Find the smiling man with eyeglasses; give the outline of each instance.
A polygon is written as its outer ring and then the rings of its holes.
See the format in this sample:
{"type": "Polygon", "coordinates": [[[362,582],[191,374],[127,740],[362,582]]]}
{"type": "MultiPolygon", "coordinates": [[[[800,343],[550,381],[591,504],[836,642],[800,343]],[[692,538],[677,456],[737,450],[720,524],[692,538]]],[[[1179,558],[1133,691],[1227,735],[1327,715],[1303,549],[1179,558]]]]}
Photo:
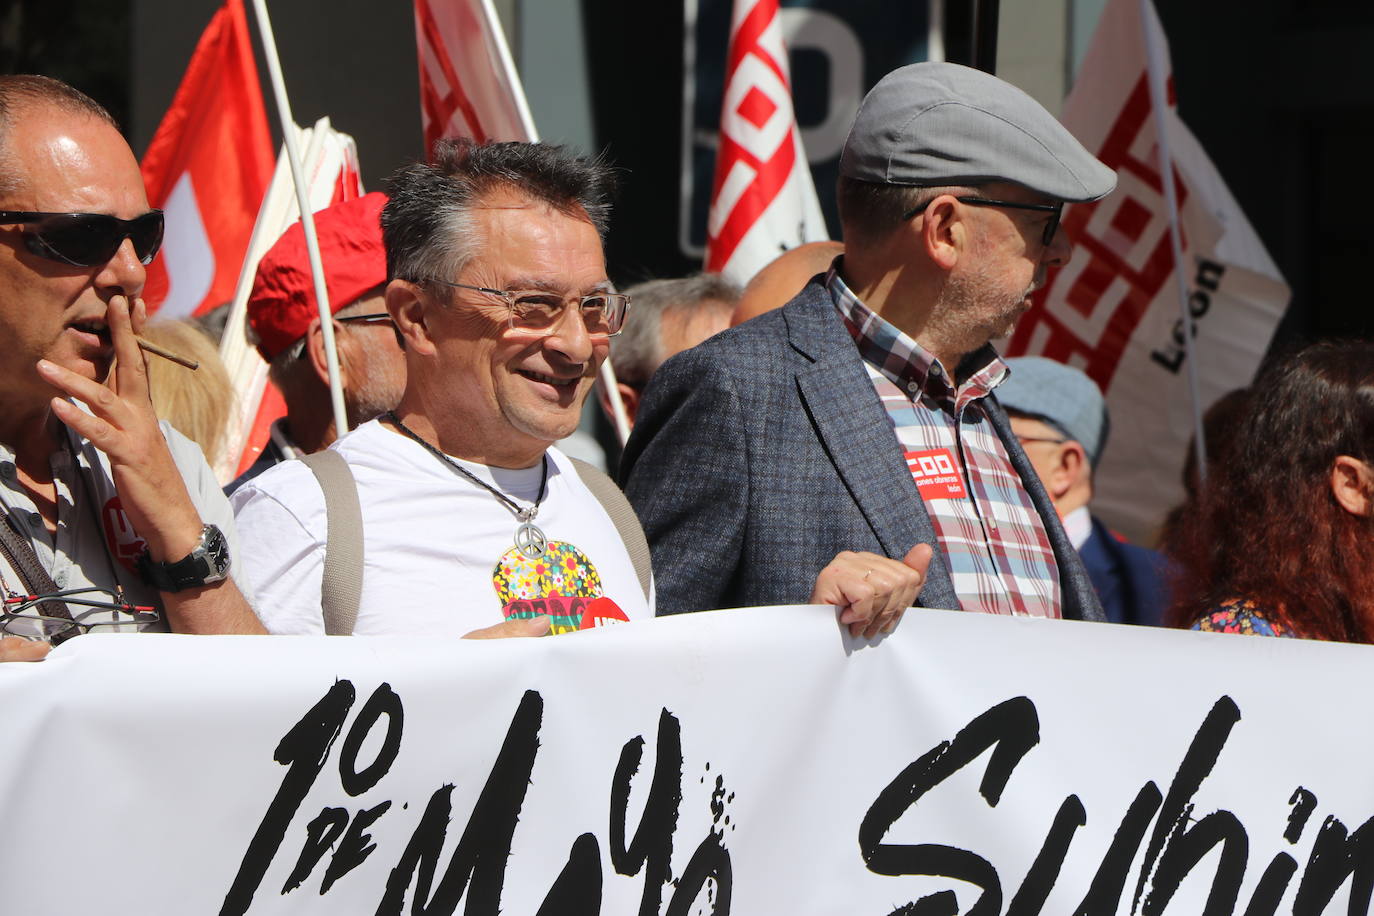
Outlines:
{"type": "Polygon", "coordinates": [[[431,164],[413,164],[395,174],[381,222],[387,258],[386,312],[403,342],[407,373],[404,393],[395,409],[349,433],[320,455],[272,468],[233,494],[238,521],[247,539],[266,624],[272,632],[508,636],[565,632],[648,616],[653,610],[647,548],[629,505],[608,478],[566,456],[555,444],[574,431],[600,365],[630,312],[629,298],[615,291],[607,275],[601,240],[608,222],[611,173],[607,167],[543,144],[440,141],[431,164]],[[356,494],[356,512],[340,522],[338,493],[356,494]],[[331,571],[331,562],[361,573],[344,587],[331,571]],[[340,542],[344,528],[361,540],[356,550],[340,542]],[[318,461],[334,461],[334,472],[318,470],[318,461]]]}
{"type": "MultiPolygon", "coordinates": [[[[1027,94],[985,73],[951,64],[923,63],[888,73],[864,99],[843,150],[837,189],[845,252],[782,308],[732,329],[664,365],[650,385],[621,466],[628,494],[640,515],[658,563],[660,612],[789,603],[869,600],[863,587],[812,588],[817,569],[838,556],[871,571],[864,585],[888,578],[899,560],[924,573],[916,599],[921,605],[1010,615],[1099,619],[1102,613],[1078,558],[992,392],[1007,372],[990,341],[1008,334],[1051,268],[1066,263],[1071,248],[1058,224],[1064,203],[1099,199],[1111,191],[1116,178],[1027,94]]],[[[881,610],[882,629],[894,627],[906,604],[881,610]]]]}
{"type": "MultiPolygon", "coordinates": [[[[108,113],[90,98],[55,79],[0,75],[0,590],[9,598],[98,589],[118,596],[109,603],[40,601],[41,615],[74,622],[70,629],[169,629],[184,632],[262,632],[261,627],[229,572],[238,551],[232,516],[198,447],[158,421],[152,409],[143,358],[134,335],[145,315],[139,295],[164,233],[163,214],[149,207],[137,162],[108,113]],[[121,616],[120,608],[137,606],[160,609],[160,614],[121,616]]],[[[0,659],[39,657],[47,650],[43,642],[20,643],[0,641],[0,659]]]]}

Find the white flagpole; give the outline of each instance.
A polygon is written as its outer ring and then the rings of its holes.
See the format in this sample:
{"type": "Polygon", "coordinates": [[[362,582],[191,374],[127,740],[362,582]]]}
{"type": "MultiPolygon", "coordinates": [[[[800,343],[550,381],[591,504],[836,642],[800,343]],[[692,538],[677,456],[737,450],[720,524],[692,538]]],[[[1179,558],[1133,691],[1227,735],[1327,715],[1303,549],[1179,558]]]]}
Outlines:
{"type": "Polygon", "coordinates": [[[608,401],[612,408],[613,420],[620,443],[623,448],[626,443],[630,433],[630,426],[626,409],[618,387],[618,382],[609,355],[602,363],[600,370],[600,382],[605,390],[608,401]]]}
{"type": "Polygon", "coordinates": [[[944,44],[944,28],[945,0],[928,0],[927,55],[927,60],[933,62],[943,62],[947,59],[944,44]]]}
{"type": "Polygon", "coordinates": [[[293,177],[321,322],[336,431],[339,437],[348,431],[332,317],[309,195],[309,189],[298,151],[295,124],[291,114],[274,37],[264,0],[253,0],[256,18],[283,131],[283,136],[293,177]]]}
{"type": "Polygon", "coordinates": [[[529,142],[538,142],[539,138],[518,71],[515,66],[502,26],[491,0],[481,0],[481,6],[497,55],[497,62],[506,79],[513,89],[513,99],[519,120],[529,142]]]}
{"type": "Polygon", "coordinates": [[[1160,173],[1168,213],[1171,243],[1182,323],[1185,359],[1193,413],[1195,452],[1199,481],[1206,478],[1206,450],[1192,317],[1189,312],[1187,276],[1182,251],[1180,218],[1173,173],[1167,113],[1166,54],[1154,25],[1152,0],[1140,0],[1139,11],[1142,30],[1146,45],[1147,70],[1160,159],[1160,173]]]}

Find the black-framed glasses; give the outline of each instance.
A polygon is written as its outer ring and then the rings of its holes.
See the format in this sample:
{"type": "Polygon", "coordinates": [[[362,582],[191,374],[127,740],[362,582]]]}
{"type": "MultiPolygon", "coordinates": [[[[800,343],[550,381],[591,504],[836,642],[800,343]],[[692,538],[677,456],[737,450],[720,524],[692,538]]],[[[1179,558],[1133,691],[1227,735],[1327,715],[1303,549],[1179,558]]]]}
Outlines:
{"type": "Polygon", "coordinates": [[[164,215],[162,210],[152,210],[127,221],[108,214],[0,211],[0,225],[11,224],[31,226],[23,234],[26,248],[36,256],[78,267],[96,267],[107,263],[117,252],[126,238],[132,242],[136,255],[143,264],[150,264],[160,247],[164,232],[164,215]]]}
{"type": "Polygon", "coordinates": [[[114,591],[97,587],[87,587],[60,591],[44,595],[9,594],[4,597],[0,617],[0,634],[25,638],[46,640],[57,644],[70,638],[103,628],[136,626],[141,627],[160,621],[161,615],[156,607],[136,605],[126,600],[121,589],[114,591]],[[71,619],[42,614],[43,605],[48,602],[60,602],[70,608],[84,608],[88,610],[73,614],[71,619]],[[110,619],[91,619],[101,611],[111,613],[110,619]]]}
{"type": "Polygon", "coordinates": [[[588,334],[592,336],[612,337],[620,333],[629,310],[630,296],[618,293],[596,293],[584,296],[566,296],[546,291],[505,291],[442,280],[434,280],[450,287],[473,290],[497,297],[506,302],[509,312],[511,328],[539,332],[548,332],[558,323],[568,302],[578,301],[580,313],[588,334]]]}
{"type": "MultiPolygon", "coordinates": [[[[335,320],[342,324],[383,325],[395,328],[389,313],[383,312],[341,317],[335,316],[335,320]]],[[[299,360],[305,353],[306,336],[293,343],[289,349],[291,360],[299,360]]]]}
{"type": "MultiPolygon", "coordinates": [[[[969,196],[959,196],[954,199],[971,206],[993,207],[1025,210],[1052,214],[1045,226],[1042,235],[1042,244],[1047,247],[1051,244],[1058,230],[1062,214],[1063,202],[1052,204],[1040,204],[1017,202],[969,196]]],[[[908,211],[903,217],[904,222],[923,212],[937,197],[908,211]]]]}
{"type": "Polygon", "coordinates": [[[346,324],[351,323],[369,325],[383,325],[392,326],[392,320],[390,314],[386,312],[374,313],[335,318],[338,322],[346,324]]]}

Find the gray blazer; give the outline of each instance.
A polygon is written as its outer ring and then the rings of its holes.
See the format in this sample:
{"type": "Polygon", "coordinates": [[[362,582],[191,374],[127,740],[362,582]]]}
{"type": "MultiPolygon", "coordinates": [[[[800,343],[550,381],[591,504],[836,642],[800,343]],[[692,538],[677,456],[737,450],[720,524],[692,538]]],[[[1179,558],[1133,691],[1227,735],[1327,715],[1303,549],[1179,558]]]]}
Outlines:
{"type": "MultiPolygon", "coordinates": [[[[621,463],[621,481],[642,523],[651,546],[660,615],[706,609],[806,602],[820,570],[843,550],[868,551],[900,559],[917,543],[929,543],[935,551],[918,603],[924,607],[960,607],[931,522],[877,394],[824,286],[816,278],[783,308],[725,332],[665,362],[649,384],[621,463]]],[[[1049,499],[998,404],[990,402],[989,415],[1046,526],[1061,574],[1064,616],[1074,619],[1104,619],[1089,579],[1049,499]]]]}

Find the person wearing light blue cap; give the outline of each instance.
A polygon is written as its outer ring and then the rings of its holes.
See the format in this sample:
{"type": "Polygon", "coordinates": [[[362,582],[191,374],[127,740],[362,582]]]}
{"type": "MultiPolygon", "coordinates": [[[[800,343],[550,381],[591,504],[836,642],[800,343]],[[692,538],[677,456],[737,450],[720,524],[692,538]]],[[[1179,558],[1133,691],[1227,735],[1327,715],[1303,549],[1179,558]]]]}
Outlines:
{"type": "Polygon", "coordinates": [[[1060,515],[1069,538],[1079,552],[1110,622],[1160,625],[1167,602],[1167,562],[1160,553],[1121,541],[1088,507],[1093,495],[1093,475],[1106,444],[1110,425],[1106,402],[1096,383],[1080,370],[1044,357],[1007,358],[1008,376],[996,390],[996,397],[1007,412],[1013,430],[1060,515]]]}

